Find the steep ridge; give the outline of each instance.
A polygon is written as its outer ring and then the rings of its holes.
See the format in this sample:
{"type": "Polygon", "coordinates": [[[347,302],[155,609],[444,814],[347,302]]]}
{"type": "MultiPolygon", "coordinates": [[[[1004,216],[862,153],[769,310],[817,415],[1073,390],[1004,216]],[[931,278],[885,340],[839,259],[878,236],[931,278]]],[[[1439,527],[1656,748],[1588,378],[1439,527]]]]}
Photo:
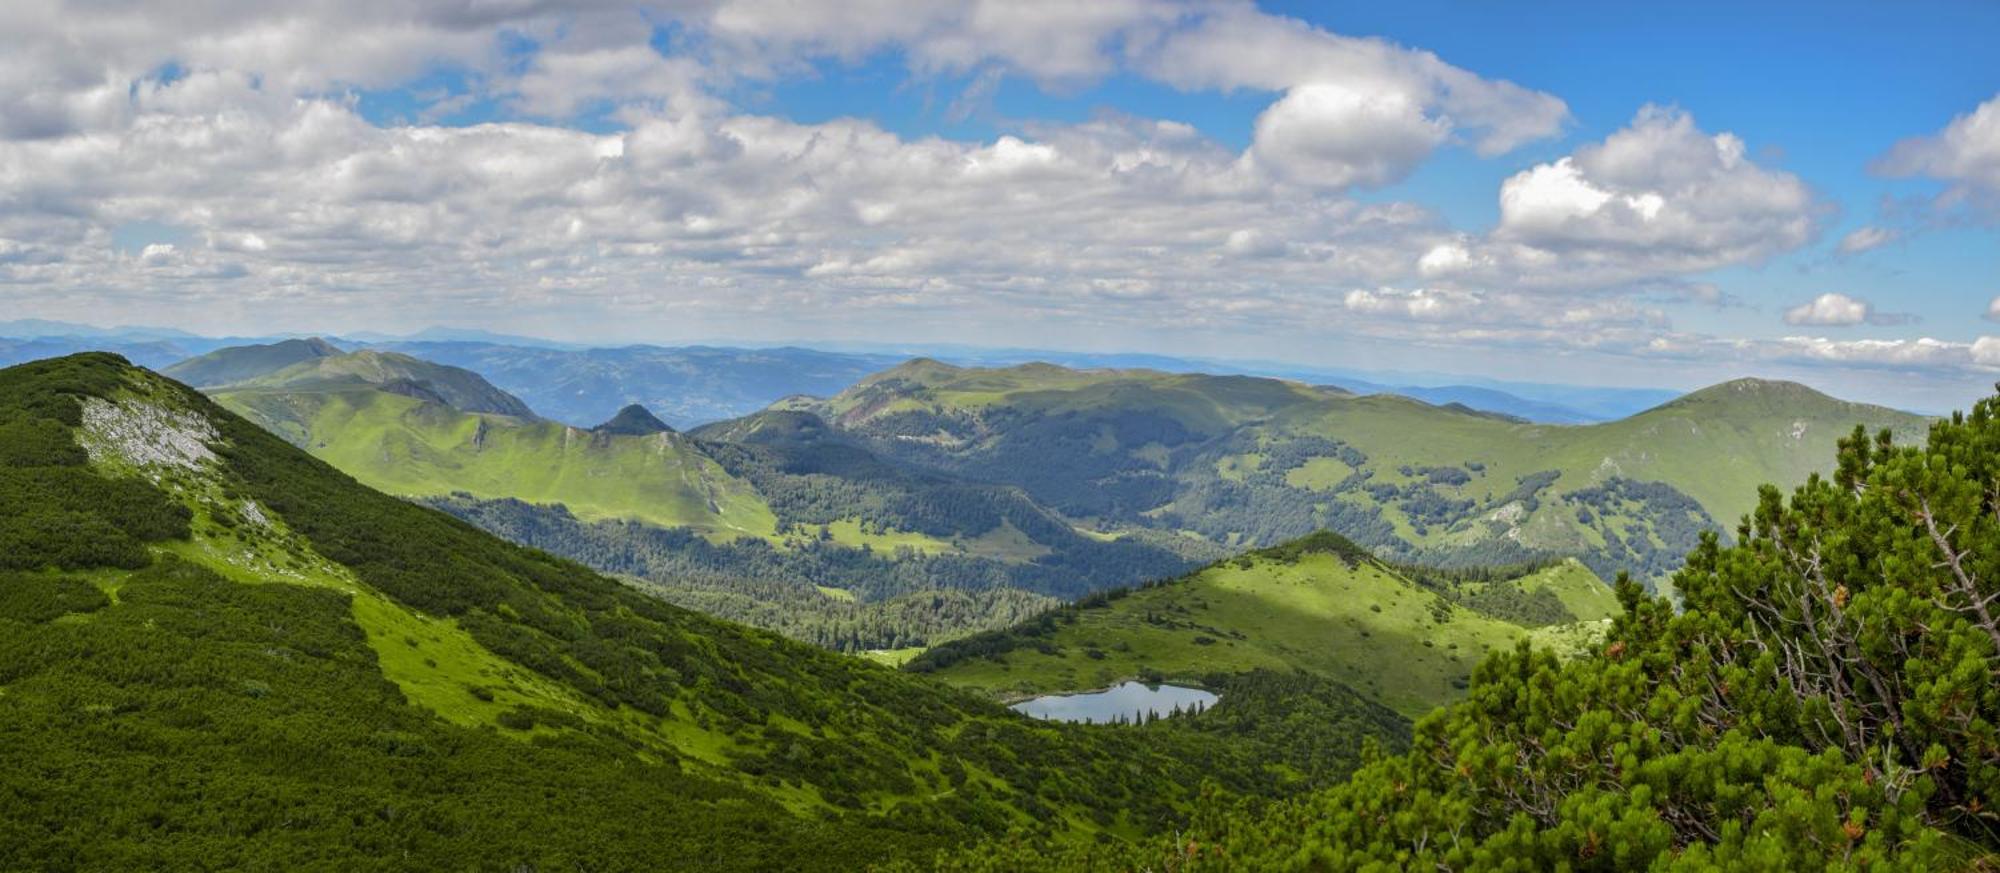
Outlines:
{"type": "Polygon", "coordinates": [[[12,511],[0,519],[0,743],[0,866],[11,868],[301,867],[554,868],[854,869],[1016,829],[1047,837],[1165,833],[1205,779],[1230,792],[1270,793],[1351,767],[1364,735],[1401,745],[1401,723],[1333,684],[1315,686],[1314,748],[1277,747],[1226,711],[1125,730],[1037,723],[930,682],[674,608],[572,564],[497,540],[449,517],[375,492],[192,391],[103,355],[83,355],[0,370],[0,486],[12,511]],[[1263,765],[1282,753],[1296,764],[1279,772],[1263,765]],[[45,823],[92,821],[87,831],[45,823]]]}

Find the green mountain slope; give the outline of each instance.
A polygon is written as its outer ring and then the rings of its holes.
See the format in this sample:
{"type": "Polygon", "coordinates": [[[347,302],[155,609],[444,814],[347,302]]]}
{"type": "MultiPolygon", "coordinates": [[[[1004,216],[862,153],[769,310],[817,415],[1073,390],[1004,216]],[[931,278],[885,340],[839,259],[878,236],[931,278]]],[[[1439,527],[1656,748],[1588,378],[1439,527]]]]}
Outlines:
{"type": "Polygon", "coordinates": [[[472,371],[427,361],[399,353],[364,350],[344,355],[313,358],[230,385],[231,390],[295,393],[348,390],[364,387],[378,388],[422,399],[433,400],[463,412],[484,413],[527,419],[536,418],[528,406],[517,398],[497,388],[472,371]]]}
{"type": "Polygon", "coordinates": [[[586,519],[627,518],[664,526],[684,526],[714,536],[770,536],[776,531],[776,518],[754,490],[722,469],[687,438],[666,431],[645,436],[594,432],[546,421],[461,410],[436,400],[336,381],[320,387],[244,387],[215,392],[216,399],[374,488],[404,496],[439,496],[462,493],[484,498],[512,498],[541,503],[560,503],[586,519]]]}
{"type": "Polygon", "coordinates": [[[1552,554],[1580,556],[1603,576],[1624,569],[1655,580],[1671,571],[1702,529],[1733,526],[1762,482],[1796,484],[1824,465],[1836,439],[1855,425],[1892,429],[1904,440],[1923,433],[1927,420],[1884,408],[1845,403],[1794,384],[1744,380],[1727,383],[1620,421],[1582,427],[1527,424],[1387,395],[1356,396],[1284,381],[1132,371],[1076,371],[1041,364],[985,371],[919,360],[877,375],[830,399],[793,398],[778,408],[813,414],[886,456],[979,480],[1015,484],[1046,505],[1109,530],[1145,529],[1190,532],[1224,545],[1267,545],[1329,527],[1387,555],[1447,564],[1492,564],[1552,554]]]}
{"type": "Polygon", "coordinates": [[[322,338],[286,340],[270,344],[227,347],[178,362],[164,369],[162,374],[199,388],[208,388],[234,384],[270,374],[301,363],[343,354],[342,350],[322,338]]]}
{"type": "Polygon", "coordinates": [[[1922,445],[1903,447],[1856,432],[1837,446],[1833,475],[1813,478],[1789,494],[1763,488],[1742,541],[1729,546],[1706,537],[1674,579],[1679,606],[1628,585],[1617,592],[1626,609],[1596,653],[1564,661],[1523,648],[1482,664],[1465,699],[1420,721],[1408,752],[1381,757],[1342,785],[1274,805],[1212,804],[1191,827],[1142,850],[1113,846],[1056,850],[1030,842],[985,844],[941,865],[946,869],[1391,870],[1990,870],[2000,863],[1994,799],[2000,791],[1999,617],[2000,511],[2000,398],[1989,398],[1931,429],[1922,445]]]}
{"type": "Polygon", "coordinates": [[[416,378],[445,369],[397,356],[366,352],[321,360],[211,392],[219,402],[379,490],[426,501],[511,539],[580,560],[606,572],[636,577],[670,600],[847,650],[908,647],[1005,625],[1046,605],[1050,596],[1074,596],[1182,571],[1193,543],[1154,536],[1113,541],[1086,535],[1012,488],[982,485],[886,462],[813,420],[778,422],[779,412],[740,421],[743,443],[717,442],[713,434],[680,435],[639,407],[628,408],[602,426],[587,431],[544,420],[466,410],[416,378]]]}
{"type": "Polygon", "coordinates": [[[906,668],[1002,698],[1105,687],[1133,678],[1199,681],[1206,675],[1257,670],[1305,670],[1352,686],[1413,717],[1457,695],[1485,655],[1528,638],[1565,651],[1594,639],[1618,608],[1610,590],[1578,562],[1568,561],[1513,577],[1467,578],[1388,565],[1333,534],[1323,534],[1219,563],[1185,577],[1083,601],[1014,628],[951,642],[920,655],[906,668]]]}
{"type": "MultiPolygon", "coordinates": [[[[1271,794],[1345,770],[1365,735],[1401,745],[1400,723],[1335,684],[1311,686],[1310,722],[1289,724],[1283,748],[1229,709],[1127,730],[1032,722],[944,686],[672,607],[572,564],[498,540],[444,515],[373,491],[196,393],[104,355],[85,355],[0,370],[0,628],[0,868],[854,869],[1020,828],[1047,837],[1165,833],[1206,780],[1231,793],[1271,794]]],[[[1283,681],[1244,680],[1236,712],[1275,711],[1283,681]]]]}

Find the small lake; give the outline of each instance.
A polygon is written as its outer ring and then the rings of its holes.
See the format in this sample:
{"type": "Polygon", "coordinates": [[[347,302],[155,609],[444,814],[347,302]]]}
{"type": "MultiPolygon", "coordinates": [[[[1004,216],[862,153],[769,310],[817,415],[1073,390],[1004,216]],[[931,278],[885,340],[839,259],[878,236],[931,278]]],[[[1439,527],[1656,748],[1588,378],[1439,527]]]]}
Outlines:
{"type": "Polygon", "coordinates": [[[1135,681],[1129,681],[1108,689],[1089,693],[1048,695],[1012,705],[1013,709],[1035,718],[1073,722],[1104,723],[1123,717],[1129,721],[1137,715],[1149,712],[1165,717],[1173,713],[1176,707],[1185,712],[1214,705],[1220,697],[1206,690],[1161,684],[1151,686],[1135,681]]]}

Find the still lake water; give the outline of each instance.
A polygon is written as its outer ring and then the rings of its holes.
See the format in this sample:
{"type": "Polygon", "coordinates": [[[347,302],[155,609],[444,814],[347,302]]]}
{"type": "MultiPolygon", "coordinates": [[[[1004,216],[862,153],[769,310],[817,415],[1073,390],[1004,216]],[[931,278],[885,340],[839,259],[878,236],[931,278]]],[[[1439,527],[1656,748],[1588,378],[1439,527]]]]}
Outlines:
{"type": "Polygon", "coordinates": [[[1012,709],[1036,718],[1075,722],[1105,723],[1122,715],[1129,720],[1137,714],[1151,711],[1162,717],[1169,716],[1177,705],[1182,712],[1190,711],[1198,705],[1204,708],[1215,704],[1219,695],[1204,690],[1163,684],[1151,686],[1135,681],[1129,681],[1106,690],[1079,694],[1047,695],[1012,705],[1012,709]]]}

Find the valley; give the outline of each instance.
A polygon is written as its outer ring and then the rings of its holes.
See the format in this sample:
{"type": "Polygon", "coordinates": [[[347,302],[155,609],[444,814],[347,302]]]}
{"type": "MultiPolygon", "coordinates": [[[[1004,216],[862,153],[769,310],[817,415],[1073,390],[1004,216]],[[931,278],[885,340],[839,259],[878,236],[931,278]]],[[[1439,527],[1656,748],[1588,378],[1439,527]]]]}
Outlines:
{"type": "MultiPolygon", "coordinates": [[[[709,869],[854,868],[1022,828],[1047,834],[1148,834],[1181,813],[1204,781],[1253,795],[1334,778],[1355,762],[1363,736],[1398,745],[1408,726],[1335,684],[1321,685],[1310,720],[1320,739],[1302,746],[1253,725],[1185,722],[1125,733],[1027,721],[973,695],[674,607],[570,563],[501,542],[436,512],[374,492],[187,389],[99,354],[0,370],[0,489],[17,512],[0,519],[0,720],[13,740],[0,749],[9,813],[1,826],[8,866],[121,866],[142,858],[256,867],[311,851],[339,865],[390,852],[420,864],[555,865],[586,856],[623,866],[670,857],[700,858],[709,869]],[[88,835],[33,826],[59,814],[113,823],[88,835]],[[293,816],[283,822],[258,818],[274,798],[293,816]],[[531,798],[571,797],[558,817],[531,798]],[[1281,758],[1301,765],[1277,775],[1258,762],[1281,758]],[[232,837],[246,822],[266,835],[252,842],[232,837]],[[141,808],[167,827],[126,817],[141,808]]],[[[1237,695],[1277,704],[1248,677],[1237,695]]]]}
{"type": "Polygon", "coordinates": [[[1101,688],[1132,679],[1200,684],[1206,676],[1260,670],[1298,670],[1342,681],[1412,719],[1457,696],[1485,657],[1525,639],[1553,652],[1574,653],[1595,645],[1620,610],[1609,588],[1573,559],[1538,568],[1460,574],[1387,564],[1334,534],[1322,533],[1278,547],[1244,554],[1182,577],[1088,598],[1014,627],[946,643],[919,655],[904,668],[1009,701],[1051,692],[1101,688]]]}
{"type": "MultiPolygon", "coordinates": [[[[424,501],[499,534],[624,576],[671,601],[849,652],[919,648],[1006,626],[1060,602],[1164,578],[1227,555],[1332,529],[1389,560],[1446,568],[1579,560],[1603,580],[1624,572],[1661,586],[1704,530],[1724,533],[1758,482],[1802,482],[1837,438],[1856,425],[1915,435],[1925,420],[1878,407],[1843,403],[1795,385],[1747,380],[1711,387],[1621,421],[1583,426],[1536,425],[1457,407],[1264,378],[1122,370],[1077,370],[1045,364],[976,370],[919,358],[872,375],[826,398],[785,397],[763,411],[680,432],[642,406],[629,404],[592,429],[552,422],[474,372],[389,351],[344,352],[328,341],[296,341],[218,350],[176,366],[222,403],[378,489],[424,501]]],[[[1468,645],[1459,674],[1487,648],[1468,645]]]]}

